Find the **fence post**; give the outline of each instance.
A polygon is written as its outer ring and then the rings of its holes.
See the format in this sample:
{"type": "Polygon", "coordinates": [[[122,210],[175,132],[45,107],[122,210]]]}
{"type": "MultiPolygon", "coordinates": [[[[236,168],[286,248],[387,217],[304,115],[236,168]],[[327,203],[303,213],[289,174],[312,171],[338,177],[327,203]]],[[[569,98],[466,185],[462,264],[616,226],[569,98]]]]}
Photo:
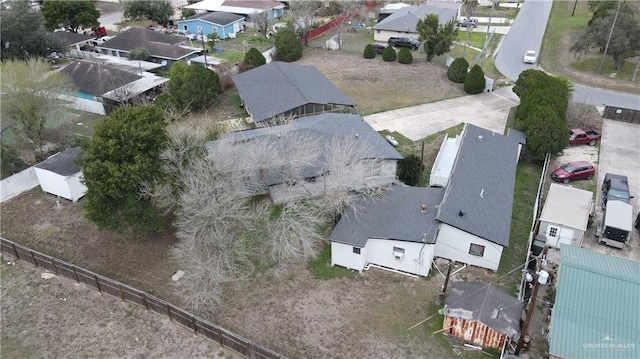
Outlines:
{"type": "Polygon", "coordinates": [[[54,269],[54,272],[57,274],[59,274],[56,266],[53,257],[50,257],[50,261],[54,269]]]}
{"type": "Polygon", "coordinates": [[[39,267],[33,252],[31,249],[30,251],[29,251],[34,262],[34,264],[37,268],[39,267]]]}
{"type": "Polygon", "coordinates": [[[222,346],[224,346],[224,342],[222,334],[222,331],[220,327],[216,326],[219,337],[219,341],[222,346]]]}
{"type": "Polygon", "coordinates": [[[192,319],[192,323],[195,335],[196,333],[197,335],[197,328],[196,323],[195,316],[192,315],[191,317],[192,319]]]}
{"type": "Polygon", "coordinates": [[[122,301],[125,301],[124,295],[123,291],[122,286],[119,282],[118,284],[121,298],[122,301]]]}
{"type": "Polygon", "coordinates": [[[79,283],[78,274],[77,276],[76,267],[74,264],[72,267],[74,276],[74,280],[75,279],[77,283],[79,283]]]}
{"type": "Polygon", "coordinates": [[[144,293],[143,292],[141,296],[142,298],[143,304],[145,308],[145,310],[148,310],[148,303],[146,297],[144,293]]]}
{"type": "Polygon", "coordinates": [[[98,290],[100,294],[101,292],[102,294],[101,289],[98,279],[97,275],[94,274],[94,279],[98,290]]]}
{"type": "Polygon", "coordinates": [[[171,307],[169,303],[166,304],[166,305],[168,313],[168,318],[169,316],[170,321],[174,321],[173,320],[171,312],[171,307]]]}
{"type": "Polygon", "coordinates": [[[12,241],[12,248],[15,255],[15,259],[18,260],[20,260],[17,249],[16,248],[15,242],[14,244],[12,241]]]}

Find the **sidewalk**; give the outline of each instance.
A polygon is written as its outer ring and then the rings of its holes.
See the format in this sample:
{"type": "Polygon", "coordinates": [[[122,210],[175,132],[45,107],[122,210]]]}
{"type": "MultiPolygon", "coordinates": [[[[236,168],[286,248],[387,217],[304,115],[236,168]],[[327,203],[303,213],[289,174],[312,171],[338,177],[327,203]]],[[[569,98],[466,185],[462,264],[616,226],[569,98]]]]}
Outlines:
{"type": "Polygon", "coordinates": [[[470,123],[503,134],[510,108],[520,103],[518,97],[512,92],[511,87],[499,88],[493,92],[467,96],[426,104],[365,116],[365,120],[377,131],[386,130],[392,132],[396,131],[413,141],[417,141],[433,134],[455,126],[463,122],[470,123]]]}

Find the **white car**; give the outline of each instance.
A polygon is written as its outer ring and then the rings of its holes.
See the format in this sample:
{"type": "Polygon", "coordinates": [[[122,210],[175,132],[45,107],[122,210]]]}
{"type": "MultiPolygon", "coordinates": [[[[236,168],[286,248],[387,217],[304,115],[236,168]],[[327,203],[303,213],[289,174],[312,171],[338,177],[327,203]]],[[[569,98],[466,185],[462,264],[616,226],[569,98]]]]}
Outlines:
{"type": "Polygon", "coordinates": [[[535,64],[537,60],[537,56],[536,52],[532,50],[527,50],[529,51],[526,51],[523,58],[523,62],[526,64],[535,64]]]}
{"type": "Polygon", "coordinates": [[[190,40],[196,40],[196,35],[191,33],[187,30],[179,29],[175,30],[174,30],[173,34],[176,35],[186,37],[190,40]]]}

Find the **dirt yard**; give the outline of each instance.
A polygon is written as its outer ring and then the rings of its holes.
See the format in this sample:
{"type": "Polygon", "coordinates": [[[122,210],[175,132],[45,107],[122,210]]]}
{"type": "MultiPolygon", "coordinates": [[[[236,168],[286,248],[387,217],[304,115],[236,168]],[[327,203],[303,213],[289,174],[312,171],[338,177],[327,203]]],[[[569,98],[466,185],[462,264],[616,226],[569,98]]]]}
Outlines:
{"type": "MultiPolygon", "coordinates": [[[[222,301],[211,321],[291,358],[424,358],[427,352],[431,357],[452,357],[452,349],[460,350],[460,343],[455,348],[440,334],[430,334],[442,328],[437,316],[408,332],[404,331],[434,313],[434,303],[444,279],[437,272],[429,279],[416,280],[402,275],[373,270],[351,279],[320,280],[312,278],[303,262],[275,272],[267,272],[257,277],[225,284],[222,301]]],[[[168,259],[168,252],[175,240],[169,223],[165,232],[149,237],[141,237],[100,231],[84,219],[82,201],[76,204],[44,194],[38,187],[1,205],[1,236],[136,287],[178,305],[182,303],[180,290],[169,277],[181,267],[168,259]]],[[[407,65],[384,63],[381,59],[365,60],[358,56],[310,49],[313,53],[305,56],[302,63],[316,65],[367,113],[428,102],[461,95],[461,87],[448,82],[443,68],[423,62],[407,65]]],[[[69,336],[49,340],[47,345],[30,347],[35,357],[64,352],[69,336]]],[[[82,314],[83,320],[104,324],[94,329],[82,328],[97,336],[114,325],[105,314],[96,315],[82,314]]],[[[4,316],[4,311],[13,308],[3,300],[3,326],[19,326],[21,321],[15,316],[4,316]]],[[[77,298],[85,298],[87,308],[110,306],[92,301],[98,293],[90,293],[77,298]]],[[[82,353],[91,357],[107,356],[96,346],[96,351],[89,350],[82,353]]],[[[123,306],[109,315],[125,315],[131,308],[123,306]]],[[[28,314],[43,313],[48,310],[46,299],[38,309],[28,314]]],[[[171,356],[154,354],[151,347],[138,356],[171,356]]],[[[44,328],[35,335],[55,337],[44,328]]],[[[39,292],[48,291],[51,285],[41,283],[39,292]]],[[[58,290],[73,291],[78,290],[71,281],[68,288],[58,290]]],[[[480,353],[468,354],[464,357],[483,357],[480,353]]],[[[151,326],[145,320],[141,320],[139,326],[151,326]]],[[[129,340],[113,338],[113,342],[129,340]]],[[[172,340],[164,343],[173,347],[172,340]]],[[[24,350],[17,342],[17,350],[24,350]]],[[[218,351],[214,343],[212,353],[218,351]]],[[[441,144],[433,142],[434,149],[441,144]]],[[[460,274],[469,275],[467,269],[460,274]]]]}

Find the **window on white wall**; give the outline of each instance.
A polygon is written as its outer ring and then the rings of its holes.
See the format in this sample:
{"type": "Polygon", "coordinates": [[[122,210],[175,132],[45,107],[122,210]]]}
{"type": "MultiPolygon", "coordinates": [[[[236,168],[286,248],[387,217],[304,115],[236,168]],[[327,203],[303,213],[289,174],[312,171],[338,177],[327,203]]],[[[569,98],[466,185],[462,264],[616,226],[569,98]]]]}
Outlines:
{"type": "Polygon", "coordinates": [[[356,254],[360,255],[361,253],[361,248],[355,247],[353,247],[353,253],[356,254]]]}
{"type": "Polygon", "coordinates": [[[404,257],[405,249],[403,248],[397,247],[393,247],[393,254],[395,259],[398,260],[402,260],[404,257]]]}
{"type": "Polygon", "coordinates": [[[469,254],[482,257],[484,253],[485,248],[486,247],[481,245],[475,244],[472,243],[470,246],[469,254]]]}
{"type": "Polygon", "coordinates": [[[549,236],[552,237],[557,237],[559,228],[551,226],[549,228],[549,236]]]}

